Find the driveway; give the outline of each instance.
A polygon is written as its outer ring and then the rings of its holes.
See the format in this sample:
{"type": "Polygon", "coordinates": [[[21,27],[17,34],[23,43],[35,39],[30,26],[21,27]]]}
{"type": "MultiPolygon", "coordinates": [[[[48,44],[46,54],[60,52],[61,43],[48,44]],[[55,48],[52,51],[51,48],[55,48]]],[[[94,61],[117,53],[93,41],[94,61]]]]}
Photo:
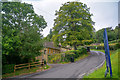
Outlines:
{"type": "Polygon", "coordinates": [[[91,51],[90,54],[92,55],[88,56],[88,57],[76,62],[67,64],[48,64],[52,66],[52,68],[48,70],[41,72],[34,73],[29,75],[19,76],[16,77],[19,78],[82,78],[83,74],[87,73],[91,70],[94,69],[104,62],[105,58],[105,57],[104,53],[97,51],[91,51]]]}

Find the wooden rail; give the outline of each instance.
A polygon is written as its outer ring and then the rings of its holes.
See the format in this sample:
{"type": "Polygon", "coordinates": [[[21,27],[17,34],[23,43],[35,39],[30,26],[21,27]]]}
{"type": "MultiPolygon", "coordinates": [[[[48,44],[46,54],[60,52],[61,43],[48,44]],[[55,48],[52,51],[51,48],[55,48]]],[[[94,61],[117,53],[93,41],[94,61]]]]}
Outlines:
{"type": "Polygon", "coordinates": [[[45,65],[44,64],[44,62],[40,61],[38,62],[34,62],[30,63],[20,64],[14,66],[14,71],[15,73],[16,69],[25,68],[26,66],[29,70],[31,67],[32,66],[36,66],[36,67],[40,65],[41,66],[45,65]]]}

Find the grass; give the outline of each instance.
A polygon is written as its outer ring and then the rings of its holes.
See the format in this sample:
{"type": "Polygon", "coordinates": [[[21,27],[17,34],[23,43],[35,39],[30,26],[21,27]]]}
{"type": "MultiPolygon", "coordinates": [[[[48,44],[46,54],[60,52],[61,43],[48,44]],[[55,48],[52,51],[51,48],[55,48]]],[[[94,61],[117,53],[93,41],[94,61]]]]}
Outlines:
{"type": "Polygon", "coordinates": [[[91,51],[99,51],[105,53],[105,51],[103,50],[91,49],[91,51]]]}
{"type": "MultiPolygon", "coordinates": [[[[111,57],[110,55],[111,59],[112,70],[112,74],[113,72],[112,78],[119,78],[118,71],[118,53],[120,53],[120,49],[119,49],[115,51],[112,51],[111,53],[111,57]]],[[[106,61],[105,64],[100,68],[96,70],[92,73],[87,76],[87,75],[83,77],[86,78],[105,78],[104,76],[106,68],[106,61]]],[[[111,78],[110,77],[110,75],[109,72],[106,78],[111,78]]],[[[102,50],[97,50],[100,51],[102,50]]]]}
{"type": "MultiPolygon", "coordinates": [[[[91,51],[99,51],[105,53],[105,50],[103,50],[91,49],[91,51]]],[[[110,50],[110,55],[111,55],[115,52],[113,50],[110,50]]]]}
{"type": "Polygon", "coordinates": [[[79,57],[74,60],[77,61],[78,61],[85,58],[89,56],[91,54],[84,54],[79,57]]]}
{"type": "MultiPolygon", "coordinates": [[[[85,58],[89,56],[91,54],[83,54],[81,55],[79,56],[81,57],[75,58],[75,61],[74,59],[75,62],[85,58]]],[[[67,64],[71,62],[67,61],[69,62],[61,61],[56,63],[57,64],[67,64]]],[[[53,63],[51,62],[50,62],[51,64],[53,63]]]]}
{"type": "Polygon", "coordinates": [[[42,71],[46,70],[50,68],[50,66],[46,65],[42,68],[40,67],[36,67],[29,69],[25,69],[17,70],[13,73],[11,73],[3,74],[2,77],[3,78],[15,77],[16,76],[29,74],[42,71]]]}

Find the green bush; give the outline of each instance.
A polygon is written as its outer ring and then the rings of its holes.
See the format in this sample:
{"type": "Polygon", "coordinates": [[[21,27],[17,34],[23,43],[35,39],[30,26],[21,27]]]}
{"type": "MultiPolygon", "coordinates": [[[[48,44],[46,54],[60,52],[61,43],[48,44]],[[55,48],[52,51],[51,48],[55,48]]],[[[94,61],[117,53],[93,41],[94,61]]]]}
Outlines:
{"type": "Polygon", "coordinates": [[[115,40],[108,42],[111,43],[115,43],[120,42],[120,39],[116,40],[115,40]]]}
{"type": "MultiPolygon", "coordinates": [[[[119,43],[115,45],[109,45],[109,49],[112,50],[118,50],[116,49],[120,48],[120,44],[119,43]]],[[[95,49],[104,50],[104,45],[99,46],[101,45],[97,46],[90,46],[90,49],[95,49]]]]}
{"type": "Polygon", "coordinates": [[[82,49],[68,51],[66,52],[65,57],[67,60],[67,61],[71,61],[71,57],[74,57],[75,60],[77,58],[81,56],[79,55],[86,54],[87,54],[87,52],[86,48],[80,48],[82,49]]]}
{"type": "Polygon", "coordinates": [[[75,59],[75,54],[65,54],[65,57],[69,63],[71,61],[71,57],[74,57],[75,59]]]}
{"type": "Polygon", "coordinates": [[[71,62],[71,57],[73,57],[75,59],[79,57],[83,54],[87,54],[87,50],[84,48],[80,48],[77,50],[71,50],[64,52],[65,56],[61,53],[62,54],[56,54],[48,56],[48,62],[52,63],[65,62],[71,62]]]}
{"type": "Polygon", "coordinates": [[[54,55],[49,55],[48,58],[48,62],[53,63],[55,63],[60,62],[61,58],[60,60],[61,56],[61,54],[52,54],[54,55]]]}
{"type": "Polygon", "coordinates": [[[46,60],[44,60],[44,64],[46,64],[46,60]]]}
{"type": "Polygon", "coordinates": [[[116,46],[116,48],[120,48],[120,43],[117,43],[116,46]]]}
{"type": "Polygon", "coordinates": [[[87,54],[87,49],[86,48],[82,48],[81,50],[81,54],[87,54]]]}
{"type": "Polygon", "coordinates": [[[8,65],[2,65],[2,74],[10,73],[14,72],[14,68],[15,64],[10,64],[8,65]]]}

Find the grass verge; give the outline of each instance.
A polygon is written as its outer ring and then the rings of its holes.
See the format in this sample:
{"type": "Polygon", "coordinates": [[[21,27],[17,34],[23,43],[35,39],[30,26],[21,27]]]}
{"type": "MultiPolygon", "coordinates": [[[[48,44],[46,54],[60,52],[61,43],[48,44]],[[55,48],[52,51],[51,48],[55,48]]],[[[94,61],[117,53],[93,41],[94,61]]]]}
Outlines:
{"type": "MultiPolygon", "coordinates": [[[[83,54],[79,57],[74,59],[76,60],[74,60],[75,62],[85,58],[89,56],[91,54],[87,53],[89,54],[83,54]]],[[[71,62],[69,62],[58,62],[58,64],[67,64],[71,62]]]]}
{"type": "MultiPolygon", "coordinates": [[[[111,59],[112,71],[113,75],[112,78],[119,78],[118,69],[118,53],[120,53],[120,49],[119,49],[115,51],[112,51],[111,53],[111,57],[110,55],[111,59]]],[[[104,76],[106,68],[106,61],[105,64],[100,68],[96,70],[92,73],[87,76],[86,74],[84,77],[85,78],[105,78],[104,76]]],[[[109,72],[106,78],[111,78],[110,77],[110,75],[109,72]]],[[[100,51],[102,50],[97,50],[100,51]]]]}
{"type": "Polygon", "coordinates": [[[2,77],[3,78],[15,77],[16,76],[29,74],[42,71],[46,70],[50,68],[50,66],[46,65],[45,66],[41,68],[42,67],[36,67],[29,69],[24,69],[18,70],[13,73],[11,73],[3,74],[2,77]]]}
{"type": "Polygon", "coordinates": [[[91,54],[84,54],[79,57],[74,60],[77,61],[78,61],[85,58],[89,56],[91,54]]]}

